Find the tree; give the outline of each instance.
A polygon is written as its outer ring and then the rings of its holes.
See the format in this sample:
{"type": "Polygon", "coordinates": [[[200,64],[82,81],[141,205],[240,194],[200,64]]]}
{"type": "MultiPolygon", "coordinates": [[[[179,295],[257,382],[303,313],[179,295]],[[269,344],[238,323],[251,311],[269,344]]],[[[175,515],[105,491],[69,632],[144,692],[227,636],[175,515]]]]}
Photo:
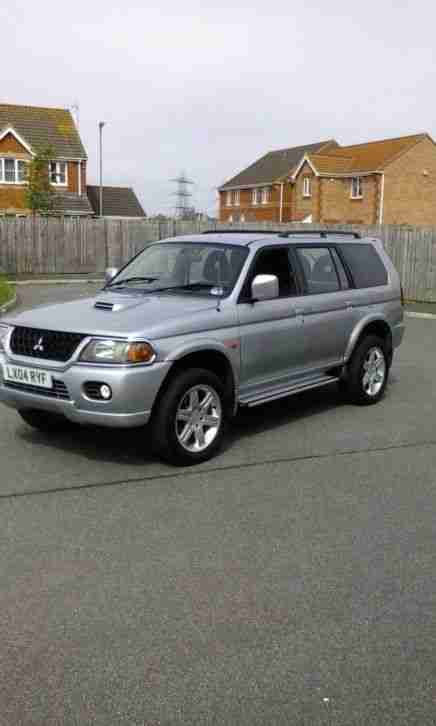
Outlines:
{"type": "Polygon", "coordinates": [[[36,154],[28,165],[26,177],[27,185],[25,195],[27,207],[31,210],[33,214],[48,214],[53,210],[54,206],[55,193],[50,183],[49,168],[49,163],[56,157],[53,148],[49,146],[36,154]]]}

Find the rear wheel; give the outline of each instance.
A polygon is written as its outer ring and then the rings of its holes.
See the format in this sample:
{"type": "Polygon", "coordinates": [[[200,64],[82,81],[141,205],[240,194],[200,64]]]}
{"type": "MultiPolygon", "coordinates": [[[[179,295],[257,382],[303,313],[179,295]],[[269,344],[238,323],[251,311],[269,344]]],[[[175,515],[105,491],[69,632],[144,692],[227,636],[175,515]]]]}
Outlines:
{"type": "Polygon", "coordinates": [[[46,432],[59,432],[68,429],[74,425],[64,417],[56,414],[44,411],[31,409],[21,409],[18,412],[23,421],[30,426],[38,430],[46,432]]]}
{"type": "Polygon", "coordinates": [[[376,336],[368,335],[359,343],[348,365],[344,382],[344,386],[348,397],[355,403],[361,405],[369,405],[377,403],[384,395],[388,377],[390,359],[383,339],[376,336]]]}
{"type": "Polygon", "coordinates": [[[203,462],[214,456],[221,446],[226,426],[227,415],[223,383],[215,374],[204,369],[192,369],[180,373],[170,384],[158,403],[151,423],[155,451],[163,460],[176,465],[188,465],[203,462]]]}

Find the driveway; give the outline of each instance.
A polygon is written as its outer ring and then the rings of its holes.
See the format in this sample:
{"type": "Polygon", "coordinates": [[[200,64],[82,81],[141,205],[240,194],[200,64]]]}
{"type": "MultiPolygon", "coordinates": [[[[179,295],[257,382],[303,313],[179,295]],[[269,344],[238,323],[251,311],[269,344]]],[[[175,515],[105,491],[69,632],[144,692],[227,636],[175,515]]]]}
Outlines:
{"type": "MultiPolygon", "coordinates": [[[[31,430],[10,410],[0,407],[0,612],[1,724],[129,726],[190,724],[285,724],[339,726],[434,724],[436,652],[436,570],[435,411],[436,321],[409,319],[406,340],[395,361],[385,400],[375,407],[357,408],[340,402],[335,388],[278,402],[238,415],[223,453],[213,461],[189,470],[172,469],[149,457],[146,431],[129,432],[78,430],[75,434],[48,436],[31,430]]],[[[91,286],[20,286],[21,306],[90,294],[91,286]]]]}

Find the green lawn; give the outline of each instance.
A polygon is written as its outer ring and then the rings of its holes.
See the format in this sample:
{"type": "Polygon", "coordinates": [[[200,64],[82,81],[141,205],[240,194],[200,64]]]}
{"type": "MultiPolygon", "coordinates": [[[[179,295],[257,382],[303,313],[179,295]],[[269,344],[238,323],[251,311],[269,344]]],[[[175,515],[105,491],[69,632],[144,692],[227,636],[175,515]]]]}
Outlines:
{"type": "Polygon", "coordinates": [[[14,296],[15,290],[14,286],[7,283],[6,278],[2,275],[0,275],[0,307],[7,302],[14,296]]]}

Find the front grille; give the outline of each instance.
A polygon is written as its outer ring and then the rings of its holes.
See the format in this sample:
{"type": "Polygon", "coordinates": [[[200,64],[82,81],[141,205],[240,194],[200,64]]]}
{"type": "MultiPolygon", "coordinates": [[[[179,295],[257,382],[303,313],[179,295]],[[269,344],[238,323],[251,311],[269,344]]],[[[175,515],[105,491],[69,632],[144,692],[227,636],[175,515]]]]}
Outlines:
{"type": "Polygon", "coordinates": [[[53,378],[53,389],[47,389],[27,384],[15,383],[8,381],[4,381],[4,386],[10,389],[31,393],[33,393],[51,398],[66,400],[70,400],[70,396],[67,388],[64,382],[53,378]]]}
{"type": "Polygon", "coordinates": [[[10,344],[11,351],[16,355],[65,362],[69,360],[77,348],[80,343],[86,336],[80,334],[37,329],[33,328],[19,327],[15,327],[11,335],[10,344]]]}

